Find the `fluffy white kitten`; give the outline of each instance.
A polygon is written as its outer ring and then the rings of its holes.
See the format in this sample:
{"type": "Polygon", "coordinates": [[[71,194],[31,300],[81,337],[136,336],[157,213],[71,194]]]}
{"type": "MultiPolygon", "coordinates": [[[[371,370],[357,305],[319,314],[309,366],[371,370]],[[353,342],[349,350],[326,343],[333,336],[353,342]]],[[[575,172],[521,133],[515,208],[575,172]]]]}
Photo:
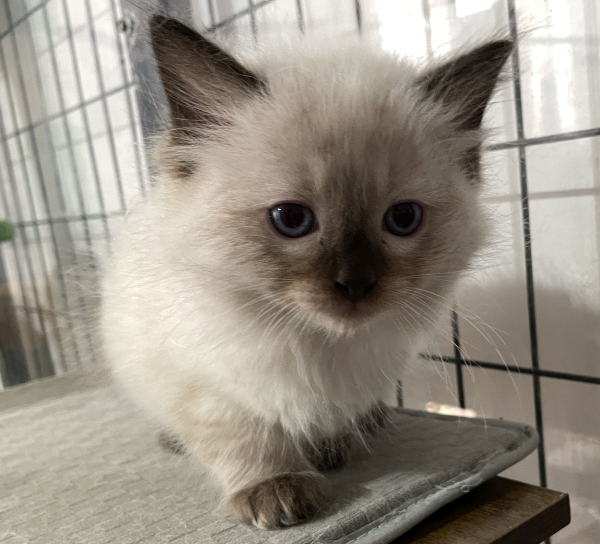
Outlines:
{"type": "Polygon", "coordinates": [[[482,115],[513,44],[507,41],[490,42],[442,64],[420,70],[390,54],[357,44],[317,51],[307,43],[240,62],[197,33],[173,19],[157,16],[151,20],[151,37],[171,116],[155,188],[147,202],[133,214],[104,272],[102,326],[107,361],[133,396],[175,434],[185,449],[205,463],[220,482],[239,519],[266,529],[297,523],[314,515],[325,499],[323,470],[341,466],[356,443],[385,422],[382,401],[394,386],[404,363],[413,356],[436,316],[444,310],[443,300],[482,242],[484,222],[478,199],[482,115]]]}

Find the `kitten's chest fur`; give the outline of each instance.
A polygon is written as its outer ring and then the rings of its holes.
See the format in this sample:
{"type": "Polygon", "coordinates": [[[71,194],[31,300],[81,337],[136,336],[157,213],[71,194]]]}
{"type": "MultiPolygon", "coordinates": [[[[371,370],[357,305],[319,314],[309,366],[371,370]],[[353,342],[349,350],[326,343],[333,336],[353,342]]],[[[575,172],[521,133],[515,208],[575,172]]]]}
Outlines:
{"type": "MultiPolygon", "coordinates": [[[[279,422],[293,434],[307,434],[315,430],[327,434],[333,434],[394,391],[399,372],[413,345],[391,340],[389,328],[382,324],[379,329],[359,331],[353,337],[333,340],[318,332],[297,330],[254,331],[231,337],[231,343],[226,351],[220,355],[219,378],[233,398],[244,403],[246,409],[254,410],[262,417],[273,422],[279,422]]],[[[212,358],[215,353],[206,356],[212,358]]]]}
{"type": "Polygon", "coordinates": [[[415,337],[405,338],[398,327],[384,316],[370,327],[359,330],[352,337],[330,338],[324,332],[286,323],[276,326],[268,319],[261,321],[251,312],[238,311],[209,288],[190,284],[189,278],[172,271],[156,272],[152,284],[152,297],[148,293],[148,283],[144,276],[136,287],[130,277],[141,267],[130,255],[128,259],[117,259],[119,266],[106,276],[119,303],[108,302],[120,315],[118,321],[105,313],[104,326],[110,336],[111,327],[118,327],[122,344],[110,343],[107,356],[120,363],[113,365],[116,375],[137,394],[140,401],[169,420],[183,410],[201,418],[208,414],[239,410],[271,423],[279,423],[293,435],[316,433],[334,434],[380,400],[393,394],[399,370],[414,348],[415,337]]]}

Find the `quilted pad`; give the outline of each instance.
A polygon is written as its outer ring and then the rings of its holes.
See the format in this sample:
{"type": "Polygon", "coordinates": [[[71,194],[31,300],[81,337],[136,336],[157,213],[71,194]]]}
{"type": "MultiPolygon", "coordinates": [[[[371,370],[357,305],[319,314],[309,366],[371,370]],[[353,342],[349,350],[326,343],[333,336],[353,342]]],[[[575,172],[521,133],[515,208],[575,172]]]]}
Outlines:
{"type": "Polygon", "coordinates": [[[376,442],[372,452],[355,459],[349,466],[330,475],[335,495],[325,514],[305,525],[267,532],[239,524],[227,510],[218,506],[213,494],[208,491],[202,470],[190,458],[167,453],[158,446],[155,428],[109,385],[92,386],[79,378],[67,377],[39,382],[0,393],[0,543],[85,544],[165,543],[184,544],[251,544],[255,543],[290,544],[387,544],[445,504],[525,457],[536,448],[538,437],[533,429],[525,425],[492,420],[462,419],[397,408],[390,431],[376,442]]]}

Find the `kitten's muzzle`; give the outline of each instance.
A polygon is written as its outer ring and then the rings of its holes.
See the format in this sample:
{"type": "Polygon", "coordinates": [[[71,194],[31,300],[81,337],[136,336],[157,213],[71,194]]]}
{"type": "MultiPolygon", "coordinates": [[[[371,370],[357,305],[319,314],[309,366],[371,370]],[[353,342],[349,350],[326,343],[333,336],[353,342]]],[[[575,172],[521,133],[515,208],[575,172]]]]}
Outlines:
{"type": "Polygon", "coordinates": [[[350,244],[346,245],[345,250],[339,254],[329,276],[333,282],[335,290],[353,303],[357,302],[367,297],[375,288],[382,271],[381,258],[365,238],[357,237],[350,244]]]}
{"type": "Polygon", "coordinates": [[[370,293],[372,292],[375,287],[376,281],[373,279],[353,279],[349,278],[342,281],[334,281],[334,286],[337,290],[339,292],[346,297],[353,303],[355,303],[364,298],[370,293]]]}

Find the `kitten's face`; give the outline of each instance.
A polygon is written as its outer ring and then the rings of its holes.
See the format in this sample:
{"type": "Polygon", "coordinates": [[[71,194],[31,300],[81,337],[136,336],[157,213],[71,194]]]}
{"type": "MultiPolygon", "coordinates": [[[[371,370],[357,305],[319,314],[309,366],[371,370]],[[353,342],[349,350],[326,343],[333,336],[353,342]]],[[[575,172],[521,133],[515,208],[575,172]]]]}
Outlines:
{"type": "MultiPolygon", "coordinates": [[[[346,334],[381,312],[396,311],[406,316],[406,322],[421,321],[424,303],[445,294],[456,274],[465,267],[482,239],[475,185],[461,169],[459,158],[465,142],[447,143],[452,134],[437,120],[411,128],[410,119],[414,104],[408,109],[374,87],[361,103],[344,104],[343,87],[333,94],[337,99],[309,96],[280,108],[267,101],[250,112],[252,131],[233,130],[226,147],[220,147],[209,168],[218,171],[216,186],[211,187],[213,217],[220,217],[218,229],[206,227],[227,252],[218,269],[230,269],[234,262],[239,274],[230,277],[233,289],[251,290],[256,296],[266,296],[321,327],[346,334]],[[356,124],[357,111],[364,112],[360,124],[356,124]]],[[[190,182],[201,185],[205,171],[200,167],[197,181],[190,182]]],[[[280,89],[272,89],[276,101],[280,89]]],[[[289,88],[281,93],[290,96],[289,88]]]]}
{"type": "MultiPolygon", "coordinates": [[[[290,316],[337,334],[347,334],[385,312],[405,328],[431,320],[428,309],[437,304],[481,244],[483,227],[477,198],[479,127],[483,109],[510,48],[505,47],[490,56],[497,64],[485,90],[464,88],[457,106],[447,104],[458,82],[447,80],[447,73],[460,63],[449,64],[441,75],[434,71],[427,77],[392,58],[361,49],[323,55],[306,52],[295,61],[285,60],[269,64],[260,78],[244,71],[240,86],[221,90],[216,108],[222,108],[228,90],[233,97],[213,133],[217,138],[186,138],[184,151],[176,141],[170,158],[186,166],[176,184],[184,184],[180,226],[186,230],[185,242],[195,261],[219,276],[231,291],[250,303],[245,306],[271,322],[290,316]],[[469,103],[471,92],[480,103],[469,103]]],[[[172,110],[191,118],[193,93],[177,103],[178,93],[169,94],[169,80],[184,77],[167,64],[161,72],[172,110]]],[[[220,116],[213,107],[194,114],[203,123],[220,116]]],[[[224,64],[210,65],[208,76],[218,79],[224,64]]],[[[154,44],[161,68],[161,44],[154,44]]],[[[187,131],[192,123],[186,122],[177,127],[187,131]]],[[[202,50],[202,42],[197,42],[193,54],[202,50]]],[[[166,53],[172,53],[170,41],[166,53]]]]}

